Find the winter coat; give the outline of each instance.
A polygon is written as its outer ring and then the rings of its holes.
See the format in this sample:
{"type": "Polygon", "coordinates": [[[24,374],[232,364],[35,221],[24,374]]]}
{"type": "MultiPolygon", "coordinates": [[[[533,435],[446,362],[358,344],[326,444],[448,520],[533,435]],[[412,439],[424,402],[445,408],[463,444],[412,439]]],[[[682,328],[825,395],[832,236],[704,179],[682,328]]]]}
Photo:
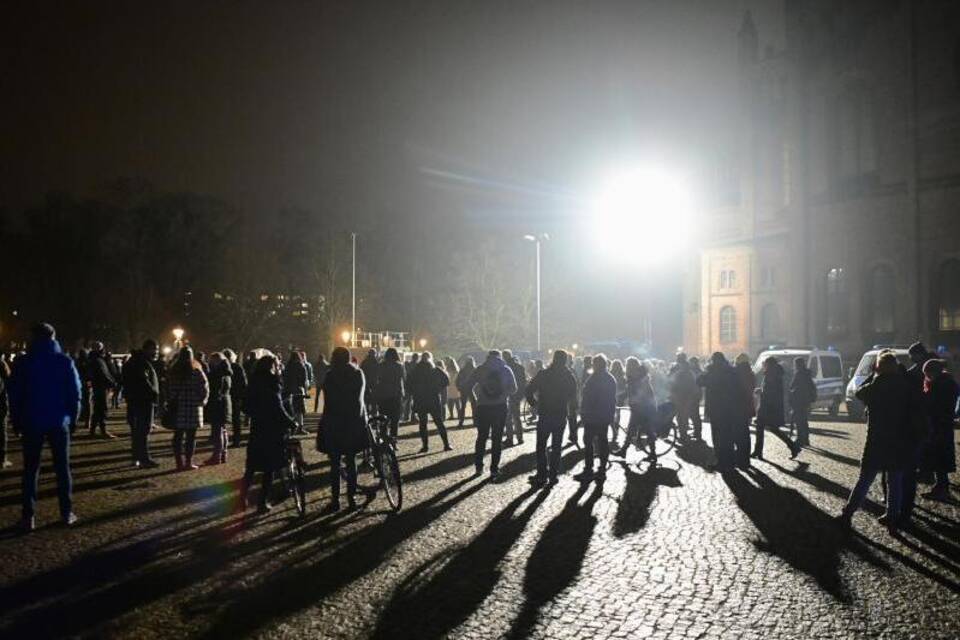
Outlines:
{"type": "Polygon", "coordinates": [[[167,409],[174,412],[173,428],[179,430],[194,430],[200,428],[204,421],[204,407],[209,397],[209,381],[199,365],[191,369],[189,375],[184,378],[178,378],[176,372],[172,372],[168,379],[167,409]]]}
{"type": "Polygon", "coordinates": [[[321,389],[330,366],[328,363],[318,361],[316,365],[314,365],[314,376],[315,380],[314,382],[315,386],[318,390],[321,389]]]}
{"type": "Polygon", "coordinates": [[[734,368],[728,364],[718,365],[711,362],[697,379],[697,384],[705,389],[706,402],[710,409],[711,425],[730,426],[742,420],[744,412],[743,408],[741,384],[734,368]]]}
{"type": "Polygon", "coordinates": [[[122,373],[124,396],[128,406],[143,407],[152,405],[158,402],[160,389],[158,377],[152,364],[142,352],[137,351],[123,364],[122,373]]]}
{"type": "Polygon", "coordinates": [[[632,375],[624,379],[623,400],[631,409],[631,411],[637,411],[646,415],[651,415],[656,409],[656,398],[652,383],[649,375],[640,376],[632,375]]]}
{"type": "Polygon", "coordinates": [[[456,384],[462,396],[465,395],[469,396],[472,392],[472,378],[477,366],[467,363],[459,371],[456,378],[456,384]]]}
{"type": "Polygon", "coordinates": [[[414,368],[408,379],[409,391],[413,399],[414,410],[431,410],[440,406],[442,393],[449,384],[449,378],[444,371],[434,366],[432,362],[420,360],[414,368]]]}
{"type": "Polygon", "coordinates": [[[916,448],[916,437],[911,431],[912,414],[916,411],[919,395],[905,375],[898,373],[877,375],[865,383],[856,391],[856,397],[867,406],[867,434],[860,467],[892,471],[906,469],[912,462],[916,448]]]}
{"type": "Polygon", "coordinates": [[[232,402],[231,398],[232,382],[232,375],[230,363],[222,360],[216,367],[212,369],[208,380],[210,390],[208,403],[206,409],[206,419],[212,425],[224,425],[232,422],[232,402]]]}
{"type": "Polygon", "coordinates": [[[515,382],[517,387],[517,391],[515,394],[518,398],[522,398],[524,395],[526,386],[528,382],[526,372],[522,364],[517,359],[511,359],[507,364],[514,375],[515,382]]]}
{"type": "Polygon", "coordinates": [[[302,361],[298,358],[290,362],[283,372],[283,396],[289,396],[304,397],[308,386],[307,371],[302,361]]]}
{"type": "Polygon", "coordinates": [[[3,427],[3,422],[6,418],[9,412],[9,406],[7,392],[7,383],[4,376],[0,375],[0,427],[3,427]]]}
{"type": "Polygon", "coordinates": [[[756,377],[751,367],[748,363],[741,363],[734,366],[738,378],[740,395],[739,398],[741,405],[743,419],[747,422],[756,414],[754,392],[756,388],[756,377]]]}
{"type": "Polygon", "coordinates": [[[368,355],[360,364],[360,368],[364,375],[368,392],[372,392],[376,387],[378,373],[380,363],[376,357],[368,355]]]}
{"type": "Polygon", "coordinates": [[[363,449],[367,442],[366,419],[366,411],[364,403],[365,379],[361,370],[351,363],[341,366],[331,367],[327,374],[322,388],[325,398],[321,424],[323,447],[327,453],[353,454],[363,449]]]}
{"type": "Polygon", "coordinates": [[[16,358],[7,387],[11,422],[15,431],[21,433],[39,434],[54,431],[75,424],[79,412],[80,394],[80,383],[77,371],[71,359],[63,354],[59,345],[54,339],[34,340],[25,355],[16,358]]]}
{"type": "Polygon", "coordinates": [[[234,410],[239,410],[242,403],[246,396],[246,391],[248,383],[247,374],[243,366],[239,363],[230,363],[231,373],[231,380],[230,395],[234,402],[234,410]]]}
{"type": "Polygon", "coordinates": [[[921,470],[931,472],[944,472],[951,473],[956,471],[956,461],[954,427],[954,416],[960,389],[950,373],[942,373],[928,385],[923,395],[924,404],[930,423],[930,433],[921,451],[920,464],[921,470]]]}
{"type": "Polygon", "coordinates": [[[250,472],[272,472],[283,468],[286,462],[285,441],[286,433],[295,427],[293,420],[284,407],[281,396],[281,381],[279,376],[267,374],[255,375],[250,379],[244,402],[245,410],[250,417],[250,435],[247,446],[246,470],[250,472]]]}
{"type": "Polygon", "coordinates": [[[595,371],[587,380],[583,387],[580,410],[584,423],[600,425],[613,424],[615,417],[617,404],[616,397],[616,379],[607,371],[595,371]]]}
{"type": "Polygon", "coordinates": [[[88,360],[88,374],[90,382],[95,392],[104,392],[117,387],[117,381],[111,373],[106,359],[103,354],[95,353],[91,353],[88,360]]]}
{"type": "Polygon", "coordinates": [[[677,406],[684,406],[690,403],[698,395],[699,391],[696,375],[688,363],[676,363],[671,369],[669,373],[670,381],[670,399],[677,406]]]}
{"type": "Polygon", "coordinates": [[[793,410],[806,410],[816,401],[818,393],[817,387],[809,370],[798,370],[796,371],[790,386],[790,405],[793,410]]]}
{"type": "Polygon", "coordinates": [[[478,405],[487,406],[506,405],[510,396],[517,392],[517,384],[513,373],[501,357],[489,357],[486,361],[475,369],[471,377],[470,389],[476,392],[478,405]]]}
{"type": "Polygon", "coordinates": [[[781,426],[785,424],[784,397],[784,371],[782,366],[777,363],[771,363],[764,372],[761,388],[760,405],[757,414],[757,425],[772,426],[781,426]]]}
{"type": "Polygon", "coordinates": [[[389,399],[399,399],[403,398],[405,391],[405,371],[402,363],[384,360],[379,366],[374,394],[375,399],[379,402],[389,399]]]}
{"type": "Polygon", "coordinates": [[[565,366],[556,366],[552,365],[537,373],[527,385],[525,391],[525,396],[529,404],[537,407],[538,415],[546,415],[560,417],[565,417],[571,405],[576,411],[578,391],[576,380],[572,372],[565,366]]]}

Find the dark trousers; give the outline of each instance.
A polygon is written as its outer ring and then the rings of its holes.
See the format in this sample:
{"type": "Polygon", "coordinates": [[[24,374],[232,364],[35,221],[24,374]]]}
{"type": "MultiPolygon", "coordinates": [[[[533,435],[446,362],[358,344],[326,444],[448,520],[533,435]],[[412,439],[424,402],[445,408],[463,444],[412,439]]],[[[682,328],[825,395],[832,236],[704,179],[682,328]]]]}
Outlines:
{"type": "Polygon", "coordinates": [[[242,427],[243,423],[242,404],[242,399],[238,397],[231,397],[232,423],[232,438],[234,446],[240,446],[242,438],[242,427]]]}
{"type": "Polygon", "coordinates": [[[175,456],[178,460],[183,456],[187,461],[191,461],[195,452],[196,442],[196,429],[176,429],[173,438],[173,448],[175,456]]]}
{"type": "Polygon", "coordinates": [[[797,442],[804,446],[809,445],[809,406],[794,408],[792,415],[797,432],[797,442]]]}
{"type": "Polygon", "coordinates": [[[58,496],[61,516],[65,517],[72,512],[72,481],[69,462],[70,434],[68,427],[61,427],[45,433],[24,432],[22,437],[24,462],[23,479],[23,517],[28,518],[34,516],[37,498],[39,474],[43,445],[45,440],[50,444],[57,481],[58,496]]]}
{"type": "Polygon", "coordinates": [[[91,432],[99,428],[101,433],[105,433],[106,429],[107,403],[107,390],[94,388],[92,396],[92,422],[90,426],[91,432]]]}
{"type": "Polygon", "coordinates": [[[389,433],[392,438],[397,438],[399,425],[402,409],[402,399],[399,397],[383,398],[379,404],[380,411],[389,421],[389,433]]]}
{"type": "Polygon", "coordinates": [[[913,453],[910,464],[903,471],[901,475],[902,495],[902,516],[906,518],[911,517],[915,505],[917,492],[919,459],[922,451],[919,449],[913,453]]]}
{"type": "Polygon", "coordinates": [[[7,458],[7,447],[8,443],[7,422],[7,414],[4,412],[0,414],[0,466],[7,458]]]}
{"type": "Polygon", "coordinates": [[[461,397],[459,401],[460,406],[459,421],[459,426],[463,426],[465,421],[466,413],[466,407],[469,402],[471,409],[471,416],[475,422],[477,413],[476,406],[476,398],[471,392],[470,394],[464,393],[461,389],[461,397]]]}
{"type": "Polygon", "coordinates": [[[735,428],[731,423],[714,419],[711,423],[711,432],[717,467],[722,470],[731,470],[734,464],[734,452],[733,433],[735,428]]]}
{"type": "Polygon", "coordinates": [[[764,431],[768,430],[782,441],[788,449],[792,449],[793,444],[788,435],[781,430],[780,426],[774,425],[765,425],[758,420],[756,427],[756,438],[754,448],[754,453],[762,457],[764,445],[764,431]]]}
{"type": "Polygon", "coordinates": [[[549,478],[554,479],[560,474],[560,466],[563,434],[567,418],[566,414],[548,415],[541,413],[538,417],[536,436],[536,456],[537,470],[536,475],[541,478],[547,478],[548,462],[547,450],[548,442],[550,443],[549,464],[549,478]]]}
{"type": "Polygon", "coordinates": [[[732,463],[742,468],[748,467],[750,463],[750,444],[749,419],[738,421],[733,427],[731,434],[730,442],[732,458],[731,459],[732,463]]]}
{"type": "Polygon", "coordinates": [[[502,448],[502,441],[507,415],[507,404],[497,405],[477,405],[477,412],[475,420],[477,428],[477,433],[475,445],[475,467],[479,473],[483,471],[483,461],[486,451],[486,442],[488,438],[492,438],[491,445],[491,472],[498,472],[502,448]]]}
{"type": "Polygon", "coordinates": [[[569,433],[568,438],[569,442],[578,443],[578,418],[576,410],[571,410],[567,418],[567,424],[569,433]]]}
{"type": "Polygon", "coordinates": [[[150,430],[154,417],[154,405],[150,403],[144,404],[128,403],[128,421],[131,431],[132,458],[134,462],[150,462],[148,439],[150,430]]]}
{"type": "Polygon", "coordinates": [[[593,470],[595,454],[599,459],[599,469],[602,471],[606,469],[609,457],[609,444],[608,437],[609,423],[599,424],[593,424],[584,422],[584,431],[585,470],[593,470]]]}
{"type": "MultiPolygon", "coordinates": [[[[261,494],[258,501],[260,506],[264,506],[268,503],[272,490],[273,472],[268,471],[262,473],[262,485],[261,494]]],[[[255,471],[246,471],[243,478],[241,489],[241,506],[246,508],[246,500],[250,487],[253,482],[255,471]]]]}
{"type": "Polygon", "coordinates": [[[407,394],[403,400],[402,420],[405,422],[411,421],[412,417],[413,397],[407,394]]]}
{"type": "Polygon", "coordinates": [[[82,383],[81,388],[79,421],[83,426],[88,427],[91,417],[91,392],[86,383],[82,383]]]}
{"type": "Polygon", "coordinates": [[[523,430],[521,408],[521,397],[517,395],[509,399],[509,415],[506,428],[506,438],[511,440],[514,436],[521,444],[523,440],[523,430]]]}
{"type": "Polygon", "coordinates": [[[419,422],[419,431],[422,444],[424,448],[428,447],[428,433],[427,426],[429,417],[433,420],[444,446],[448,446],[448,438],[443,419],[444,411],[442,405],[437,404],[429,407],[420,406],[416,408],[416,412],[419,422]]]}
{"type": "Polygon", "coordinates": [[[354,454],[349,454],[331,453],[330,456],[331,463],[330,476],[332,500],[338,501],[340,496],[341,460],[343,460],[347,474],[347,495],[352,498],[355,494],[357,490],[357,476],[356,459],[354,454]]]}
{"type": "MultiPolygon", "coordinates": [[[[846,505],[842,511],[849,518],[862,504],[865,500],[869,489],[876,477],[880,474],[882,470],[867,466],[869,467],[861,467],[858,480],[851,492],[846,505]]],[[[887,493],[886,515],[892,520],[897,520],[904,511],[902,505],[902,480],[900,471],[886,471],[887,493]]]]}

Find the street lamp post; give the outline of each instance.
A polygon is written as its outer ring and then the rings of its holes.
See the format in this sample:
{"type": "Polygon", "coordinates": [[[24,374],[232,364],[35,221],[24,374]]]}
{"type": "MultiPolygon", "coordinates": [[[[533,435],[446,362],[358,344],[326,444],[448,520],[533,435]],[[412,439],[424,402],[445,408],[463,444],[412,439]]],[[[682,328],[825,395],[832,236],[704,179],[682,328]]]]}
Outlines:
{"type": "Polygon", "coordinates": [[[351,325],[351,346],[354,346],[356,331],[356,247],[356,240],[357,234],[354,232],[351,233],[352,249],[352,302],[351,325]]]}
{"type": "Polygon", "coordinates": [[[539,355],[542,350],[541,323],[541,242],[549,239],[548,234],[542,233],[537,235],[525,235],[523,239],[535,243],[536,281],[536,319],[537,351],[539,355]]]}

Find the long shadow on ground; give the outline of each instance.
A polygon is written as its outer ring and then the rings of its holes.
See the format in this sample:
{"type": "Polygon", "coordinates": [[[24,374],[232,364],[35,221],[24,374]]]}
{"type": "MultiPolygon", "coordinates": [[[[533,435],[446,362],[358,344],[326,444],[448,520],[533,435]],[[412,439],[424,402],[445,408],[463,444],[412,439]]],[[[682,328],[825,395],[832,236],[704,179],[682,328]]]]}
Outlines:
{"type": "Polygon", "coordinates": [[[625,486],[623,494],[618,500],[618,505],[613,524],[613,535],[619,538],[635,533],[644,527],[649,518],[651,506],[661,486],[673,488],[682,486],[676,469],[651,465],[644,473],[637,473],[628,464],[622,463],[625,476],[625,486]]]}
{"type": "Polygon", "coordinates": [[[734,495],[738,505],[760,532],[761,539],[753,541],[758,550],[778,556],[794,568],[811,576],[822,589],[841,602],[851,602],[850,595],[839,574],[840,555],[842,550],[849,550],[862,559],[877,567],[888,570],[889,566],[855,539],[846,535],[833,518],[808,501],[799,491],[779,485],[759,470],[752,468],[748,473],[758,484],[751,483],[740,473],[725,473],[723,479],[734,495]]]}

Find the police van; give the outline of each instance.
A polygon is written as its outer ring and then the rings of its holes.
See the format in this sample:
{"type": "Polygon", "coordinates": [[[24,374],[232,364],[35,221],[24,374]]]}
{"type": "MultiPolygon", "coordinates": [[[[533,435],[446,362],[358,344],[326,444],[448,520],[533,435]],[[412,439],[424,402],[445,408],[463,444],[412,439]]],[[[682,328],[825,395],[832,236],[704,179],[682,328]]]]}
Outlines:
{"type": "Polygon", "coordinates": [[[799,357],[805,358],[818,392],[817,399],[810,409],[824,409],[832,416],[837,416],[844,399],[844,381],[842,359],[840,353],[831,349],[824,350],[816,347],[805,346],[801,347],[772,347],[760,353],[753,369],[761,376],[763,361],[773,355],[785,371],[784,389],[787,395],[794,373],[794,360],[799,357]]]}
{"type": "Polygon", "coordinates": [[[862,421],[865,415],[863,403],[856,399],[855,394],[858,389],[873,370],[880,352],[886,350],[893,351],[901,365],[909,368],[911,364],[907,346],[874,345],[871,349],[864,353],[857,367],[852,371],[846,390],[846,399],[848,415],[853,420],[862,421]]]}

